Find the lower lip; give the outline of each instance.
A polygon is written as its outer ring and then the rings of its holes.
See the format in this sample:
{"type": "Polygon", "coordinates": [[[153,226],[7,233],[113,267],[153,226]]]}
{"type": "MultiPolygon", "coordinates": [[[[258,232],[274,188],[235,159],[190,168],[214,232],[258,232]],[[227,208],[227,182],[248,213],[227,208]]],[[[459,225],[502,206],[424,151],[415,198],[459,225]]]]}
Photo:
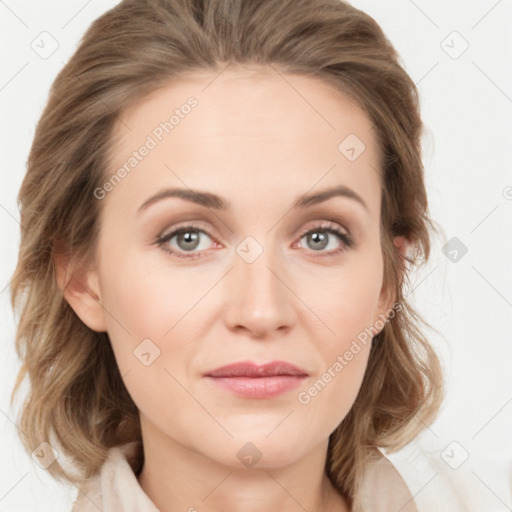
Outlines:
{"type": "Polygon", "coordinates": [[[209,379],[222,388],[242,396],[252,398],[270,398],[279,395],[300,385],[307,376],[283,376],[253,377],[208,377],[209,379]]]}

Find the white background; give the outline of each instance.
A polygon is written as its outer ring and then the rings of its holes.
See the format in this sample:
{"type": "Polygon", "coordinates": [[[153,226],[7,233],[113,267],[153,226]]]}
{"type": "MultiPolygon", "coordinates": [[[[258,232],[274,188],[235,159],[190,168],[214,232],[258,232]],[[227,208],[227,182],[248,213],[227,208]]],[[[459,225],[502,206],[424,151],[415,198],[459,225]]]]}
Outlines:
{"type": "MultiPolygon", "coordinates": [[[[511,474],[501,470],[512,460],[512,338],[510,322],[512,318],[512,238],[510,224],[512,217],[512,0],[449,1],[435,0],[358,0],[351,3],[376,18],[401,55],[403,64],[420,89],[422,114],[427,130],[424,140],[424,159],[431,214],[445,228],[444,238],[435,240],[430,263],[414,277],[416,306],[439,333],[427,332],[443,360],[449,392],[438,421],[416,442],[446,447],[455,439],[468,454],[470,462],[484,456],[497,463],[488,470],[473,468],[474,484],[488,493],[488,511],[510,511],[511,474]],[[454,236],[461,240],[469,251],[454,263],[442,253],[443,245],[454,236]],[[463,38],[470,46],[457,58],[453,58],[463,47],[463,38]]],[[[24,453],[14,424],[15,410],[9,406],[9,396],[19,364],[14,351],[14,318],[10,308],[8,285],[15,266],[19,240],[19,216],[16,199],[37,120],[42,112],[51,82],[76,47],[79,38],[94,19],[118,2],[102,0],[34,1],[0,0],[0,27],[1,49],[0,86],[1,152],[0,223],[1,231],[0,306],[2,326],[0,369],[0,511],[69,511],[75,491],[56,483],[24,453]],[[40,57],[30,45],[45,30],[58,42],[58,48],[47,60],[40,57]]]]}

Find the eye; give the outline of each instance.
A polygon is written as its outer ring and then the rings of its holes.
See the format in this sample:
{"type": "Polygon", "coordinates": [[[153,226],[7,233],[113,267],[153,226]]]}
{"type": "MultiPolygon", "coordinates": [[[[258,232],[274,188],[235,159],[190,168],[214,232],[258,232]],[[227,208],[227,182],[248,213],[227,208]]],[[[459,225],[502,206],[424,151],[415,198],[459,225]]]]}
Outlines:
{"type": "Polygon", "coordinates": [[[343,233],[336,225],[329,223],[325,223],[313,227],[301,234],[300,241],[305,239],[306,243],[312,250],[314,252],[321,253],[313,257],[322,256],[332,256],[340,253],[353,247],[354,243],[352,238],[349,233],[343,233]],[[329,247],[332,249],[327,251],[325,249],[329,247]]]}
{"type": "MultiPolygon", "coordinates": [[[[205,252],[208,248],[208,242],[205,247],[201,247],[201,243],[206,237],[214,241],[214,237],[204,228],[193,225],[187,225],[173,230],[170,233],[159,236],[156,241],[157,245],[172,255],[180,258],[195,259],[203,257],[205,252]]],[[[314,257],[324,257],[336,255],[353,247],[354,241],[349,233],[343,233],[335,224],[329,223],[325,223],[314,226],[300,235],[299,244],[304,239],[313,252],[319,253],[312,256],[314,257]],[[330,246],[334,246],[328,251],[324,250],[330,246]]],[[[215,240],[213,244],[218,244],[215,240]]]]}
{"type": "Polygon", "coordinates": [[[202,239],[207,238],[213,239],[212,237],[205,229],[192,225],[188,225],[174,230],[168,234],[160,236],[157,240],[157,244],[165,250],[173,255],[183,258],[197,258],[203,255],[199,252],[192,252],[198,250],[203,251],[207,248],[203,247],[200,247],[202,239]],[[168,244],[175,239],[175,244],[168,244]],[[189,254],[182,254],[184,253],[191,253],[189,254]]]}

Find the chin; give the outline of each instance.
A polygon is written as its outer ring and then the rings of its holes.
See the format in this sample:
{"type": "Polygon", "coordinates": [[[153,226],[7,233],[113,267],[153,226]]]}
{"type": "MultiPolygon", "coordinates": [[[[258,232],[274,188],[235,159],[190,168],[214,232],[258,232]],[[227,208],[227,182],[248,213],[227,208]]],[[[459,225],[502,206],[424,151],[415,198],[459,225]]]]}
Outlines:
{"type": "Polygon", "coordinates": [[[234,450],[235,459],[230,458],[229,465],[233,465],[237,468],[243,467],[261,469],[267,469],[283,467],[296,462],[306,451],[307,447],[305,443],[305,434],[299,435],[297,439],[283,431],[281,436],[277,435],[277,430],[268,435],[273,430],[266,428],[264,432],[259,433],[251,430],[250,434],[246,433],[231,440],[230,439],[228,452],[233,453],[234,450]]]}

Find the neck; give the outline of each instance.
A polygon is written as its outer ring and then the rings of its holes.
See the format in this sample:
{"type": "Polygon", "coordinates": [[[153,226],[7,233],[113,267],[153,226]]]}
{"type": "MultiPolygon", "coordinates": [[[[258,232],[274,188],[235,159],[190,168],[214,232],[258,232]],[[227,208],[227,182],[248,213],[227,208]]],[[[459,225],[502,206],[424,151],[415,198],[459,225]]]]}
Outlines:
{"type": "Polygon", "coordinates": [[[279,510],[283,512],[350,512],[349,504],[334,487],[324,472],[327,447],[327,441],[316,447],[306,456],[287,465],[277,467],[243,468],[216,461],[173,441],[170,437],[146,430],[146,437],[143,434],[144,464],[138,479],[141,487],[161,512],[180,510],[192,512],[260,512],[264,510],[279,510]]]}

